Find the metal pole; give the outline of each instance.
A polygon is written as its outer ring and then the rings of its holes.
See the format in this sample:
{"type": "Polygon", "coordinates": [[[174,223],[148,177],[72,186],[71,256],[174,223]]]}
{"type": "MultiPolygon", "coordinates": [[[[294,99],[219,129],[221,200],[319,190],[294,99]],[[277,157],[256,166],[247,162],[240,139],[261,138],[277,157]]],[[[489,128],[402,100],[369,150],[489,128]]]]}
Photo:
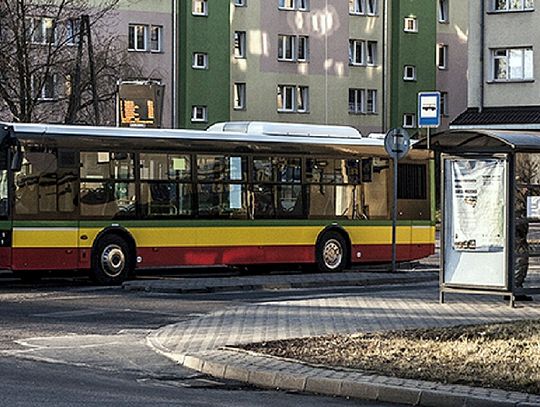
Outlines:
{"type": "Polygon", "coordinates": [[[430,150],[430,127],[428,127],[427,130],[427,150],[430,150]]]}
{"type": "Polygon", "coordinates": [[[398,172],[398,160],[397,156],[393,156],[393,204],[392,227],[392,272],[396,272],[397,249],[396,238],[397,214],[397,194],[398,172]]]}

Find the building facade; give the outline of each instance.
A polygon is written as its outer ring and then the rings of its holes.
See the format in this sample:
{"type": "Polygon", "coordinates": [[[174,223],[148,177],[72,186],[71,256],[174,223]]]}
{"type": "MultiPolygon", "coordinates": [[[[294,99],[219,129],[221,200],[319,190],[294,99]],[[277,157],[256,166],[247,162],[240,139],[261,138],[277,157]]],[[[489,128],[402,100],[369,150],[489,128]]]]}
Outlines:
{"type": "Polygon", "coordinates": [[[441,92],[441,125],[440,130],[448,129],[451,121],[467,108],[467,83],[468,53],[469,23],[467,2],[455,0],[438,0],[437,9],[437,32],[436,55],[436,89],[441,92]]]}
{"type": "Polygon", "coordinates": [[[483,0],[476,2],[469,2],[469,28],[470,32],[468,53],[469,61],[475,61],[469,65],[468,88],[468,108],[452,123],[452,127],[460,127],[531,128],[540,129],[540,83],[538,82],[540,62],[539,58],[540,38],[537,34],[540,19],[540,15],[533,0],[483,0]]]}

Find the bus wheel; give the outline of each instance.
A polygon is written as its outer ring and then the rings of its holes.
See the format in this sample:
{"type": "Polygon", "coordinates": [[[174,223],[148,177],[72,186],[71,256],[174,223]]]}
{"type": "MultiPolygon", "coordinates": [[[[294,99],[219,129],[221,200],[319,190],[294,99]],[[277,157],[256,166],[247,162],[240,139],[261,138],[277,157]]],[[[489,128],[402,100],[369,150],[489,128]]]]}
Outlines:
{"type": "Polygon", "coordinates": [[[349,252],[346,240],[341,233],[334,231],[327,231],[318,241],[316,248],[316,253],[317,267],[320,272],[340,272],[344,270],[348,262],[348,252],[349,252]]]}
{"type": "Polygon", "coordinates": [[[113,234],[109,234],[101,238],[97,243],[94,249],[92,263],[91,276],[93,280],[102,285],[113,285],[123,283],[131,272],[133,267],[133,263],[128,249],[128,245],[123,238],[113,234]]]}

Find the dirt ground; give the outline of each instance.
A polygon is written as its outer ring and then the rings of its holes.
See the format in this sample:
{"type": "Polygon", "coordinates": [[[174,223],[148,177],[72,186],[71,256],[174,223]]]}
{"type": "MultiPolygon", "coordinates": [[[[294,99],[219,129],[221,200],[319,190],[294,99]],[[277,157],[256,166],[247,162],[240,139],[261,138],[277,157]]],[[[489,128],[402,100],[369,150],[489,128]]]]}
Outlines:
{"type": "Polygon", "coordinates": [[[429,329],[308,338],[268,342],[246,345],[243,349],[301,361],[310,364],[345,367],[390,376],[466,385],[497,388],[536,394],[540,394],[540,321],[523,321],[514,323],[457,327],[440,329],[429,329]]]}

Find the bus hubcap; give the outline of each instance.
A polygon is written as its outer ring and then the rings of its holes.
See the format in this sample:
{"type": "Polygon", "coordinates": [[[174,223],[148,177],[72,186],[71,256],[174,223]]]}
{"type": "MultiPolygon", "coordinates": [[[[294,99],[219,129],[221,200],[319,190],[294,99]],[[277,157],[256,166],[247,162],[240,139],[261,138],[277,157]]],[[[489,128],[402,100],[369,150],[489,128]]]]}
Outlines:
{"type": "Polygon", "coordinates": [[[334,269],[338,267],[341,263],[343,255],[343,251],[341,245],[338,241],[334,239],[329,239],[326,243],[324,247],[323,255],[325,264],[329,269],[334,269]]]}
{"type": "Polygon", "coordinates": [[[125,266],[125,256],[122,250],[119,246],[115,245],[108,245],[104,250],[101,257],[101,262],[102,268],[109,276],[114,277],[118,276],[123,270],[125,266]]]}

